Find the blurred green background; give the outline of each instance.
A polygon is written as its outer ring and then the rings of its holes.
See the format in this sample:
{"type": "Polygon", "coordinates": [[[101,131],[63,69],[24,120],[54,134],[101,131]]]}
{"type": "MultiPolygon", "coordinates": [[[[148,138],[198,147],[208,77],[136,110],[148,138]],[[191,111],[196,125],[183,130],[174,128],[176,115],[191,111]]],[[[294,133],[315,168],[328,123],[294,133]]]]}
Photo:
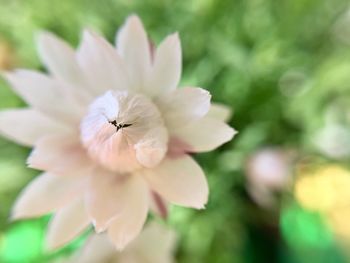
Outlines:
{"type": "MultiPolygon", "coordinates": [[[[172,208],[168,224],[180,233],[176,256],[180,263],[273,262],[299,263],[322,262],[350,262],[350,166],[350,3],[346,0],[217,0],[158,1],[114,0],[59,0],[0,0],[0,69],[20,67],[44,70],[38,59],[35,46],[35,33],[42,29],[50,30],[76,46],[85,26],[99,31],[113,43],[116,30],[130,13],[136,13],[141,17],[151,38],[157,43],[168,34],[175,31],[180,33],[184,55],[182,84],[198,86],[208,89],[213,94],[213,100],[231,106],[234,114],[229,123],[239,131],[236,138],[216,151],[195,156],[208,175],[210,190],[210,199],[206,210],[198,211],[176,207],[172,208]]],[[[48,217],[9,224],[10,209],[19,191],[35,176],[36,172],[26,168],[25,161],[29,151],[4,139],[0,139],[0,262],[8,263],[47,262],[71,253],[83,244],[84,236],[56,253],[44,253],[42,245],[48,217]]],[[[0,108],[24,106],[23,102],[13,93],[5,82],[0,81],[0,108]]]]}

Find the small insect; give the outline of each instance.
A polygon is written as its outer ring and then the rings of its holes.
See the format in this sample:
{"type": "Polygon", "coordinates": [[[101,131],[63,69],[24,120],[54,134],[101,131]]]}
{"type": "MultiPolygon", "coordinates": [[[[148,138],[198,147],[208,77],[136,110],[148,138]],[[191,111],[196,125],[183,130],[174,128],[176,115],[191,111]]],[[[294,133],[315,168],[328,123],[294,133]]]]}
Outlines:
{"type": "Polygon", "coordinates": [[[114,121],[110,121],[108,122],[116,127],[116,128],[117,133],[120,129],[129,127],[133,124],[128,124],[120,123],[118,124],[116,120],[112,120],[114,121]]]}

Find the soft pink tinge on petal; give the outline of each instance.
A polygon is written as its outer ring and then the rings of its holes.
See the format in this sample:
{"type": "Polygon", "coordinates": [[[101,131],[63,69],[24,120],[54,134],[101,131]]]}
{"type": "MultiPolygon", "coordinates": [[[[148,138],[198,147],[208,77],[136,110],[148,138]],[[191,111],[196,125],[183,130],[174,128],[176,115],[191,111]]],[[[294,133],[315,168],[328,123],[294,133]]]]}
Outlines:
{"type": "Polygon", "coordinates": [[[159,194],[153,191],[151,191],[150,194],[150,209],[156,214],[162,218],[165,219],[168,217],[168,212],[169,208],[168,207],[169,205],[167,201],[162,198],[159,194]]]}
{"type": "Polygon", "coordinates": [[[227,142],[230,141],[237,132],[227,124],[219,120],[207,117],[202,118],[202,119],[172,130],[173,136],[178,138],[185,143],[191,145],[191,152],[204,152],[213,150],[218,147],[227,142]]]}
{"type": "Polygon", "coordinates": [[[88,82],[92,93],[95,95],[100,95],[109,90],[128,90],[129,86],[129,83],[127,71],[121,59],[113,46],[112,46],[103,38],[91,31],[85,30],[84,33],[82,42],[77,53],[77,58],[79,65],[83,71],[88,82]]]}
{"type": "Polygon", "coordinates": [[[167,37],[160,45],[156,51],[152,68],[149,81],[148,81],[146,93],[152,96],[156,96],[160,94],[175,90],[180,80],[181,75],[182,61],[181,46],[178,34],[176,33],[167,37]]]}
{"type": "Polygon", "coordinates": [[[201,168],[190,156],[186,155],[175,159],[167,158],[155,168],[143,171],[144,176],[148,182],[151,188],[161,196],[170,202],[178,205],[200,209],[204,208],[204,205],[207,203],[209,190],[206,178],[201,168]]]}
{"type": "Polygon", "coordinates": [[[131,82],[132,86],[131,88],[135,90],[139,90],[143,88],[146,84],[151,65],[151,58],[149,42],[145,30],[141,21],[136,15],[132,15],[127,19],[125,23],[118,32],[116,42],[118,52],[121,56],[125,62],[131,82]]]}
{"type": "Polygon", "coordinates": [[[29,167],[41,170],[49,171],[56,174],[66,176],[75,176],[75,172],[78,170],[88,170],[92,168],[92,163],[86,152],[74,134],[62,134],[58,135],[53,135],[44,137],[37,142],[27,161],[29,167]]]}
{"type": "Polygon", "coordinates": [[[136,157],[139,162],[145,167],[150,168],[155,166],[159,164],[159,163],[164,157],[167,152],[168,146],[167,148],[168,140],[168,134],[166,128],[161,126],[155,128],[148,131],[143,137],[134,147],[136,151],[136,157]]]}
{"type": "Polygon", "coordinates": [[[155,44],[152,40],[152,39],[149,38],[148,40],[149,42],[150,55],[151,59],[151,64],[155,63],[154,62],[156,49],[156,45],[155,44]]]}
{"type": "Polygon", "coordinates": [[[188,153],[193,152],[193,150],[192,146],[179,138],[174,136],[169,139],[168,149],[167,156],[171,158],[177,158],[183,156],[183,155],[188,153]]]}
{"type": "Polygon", "coordinates": [[[46,244],[49,250],[57,249],[63,246],[68,243],[75,238],[80,234],[88,227],[90,223],[90,219],[86,211],[84,204],[83,199],[78,199],[60,209],[56,212],[50,222],[47,235],[46,244]]]}
{"type": "Polygon", "coordinates": [[[36,110],[28,108],[29,109],[12,109],[8,110],[0,111],[0,134],[16,142],[25,146],[33,146],[38,140],[47,135],[55,133],[66,132],[69,128],[63,124],[56,121],[48,117],[36,110]]]}
{"type": "Polygon", "coordinates": [[[130,172],[143,166],[150,167],[158,164],[164,156],[167,150],[168,134],[162,119],[161,114],[149,98],[139,94],[130,94],[125,92],[115,91],[109,91],[99,98],[91,105],[88,113],[82,121],[80,128],[81,132],[81,140],[92,158],[102,165],[110,170],[118,172],[130,172]],[[121,125],[127,125],[127,127],[118,127],[121,125]]]}
{"type": "Polygon", "coordinates": [[[203,89],[199,88],[189,87],[184,87],[186,88],[181,88],[158,97],[155,101],[159,108],[162,113],[166,125],[170,130],[170,132],[188,124],[201,118],[207,114],[209,110],[210,106],[210,102],[211,96],[209,92],[203,89]]]}
{"type": "Polygon", "coordinates": [[[82,195],[85,188],[85,180],[81,178],[62,177],[47,173],[44,173],[33,180],[21,193],[16,201],[12,211],[12,219],[28,218],[40,216],[54,211],[64,206],[76,198],[82,195]]]}
{"type": "Polygon", "coordinates": [[[149,189],[144,179],[138,174],[134,174],[136,175],[132,175],[132,181],[126,194],[127,198],[125,201],[123,210],[110,224],[108,228],[108,235],[111,240],[114,244],[117,249],[122,250],[130,242],[136,238],[141,231],[146,220],[149,208],[149,189]]]}

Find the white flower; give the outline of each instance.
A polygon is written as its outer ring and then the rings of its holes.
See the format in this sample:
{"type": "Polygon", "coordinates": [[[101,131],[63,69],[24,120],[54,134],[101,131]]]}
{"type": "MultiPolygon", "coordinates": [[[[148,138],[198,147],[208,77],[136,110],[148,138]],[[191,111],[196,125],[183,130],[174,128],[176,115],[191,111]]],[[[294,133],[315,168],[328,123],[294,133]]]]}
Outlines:
{"type": "Polygon", "coordinates": [[[166,202],[199,209],[204,208],[208,197],[208,185],[202,170],[188,153],[209,151],[232,139],[235,131],[222,121],[228,116],[226,108],[210,105],[210,94],[201,88],[187,87],[177,89],[181,71],[181,49],[178,34],[169,35],[155,51],[150,45],[142,24],[137,16],[130,16],[117,35],[117,50],[97,34],[85,30],[81,45],[76,52],[67,44],[48,32],[39,35],[39,53],[51,76],[27,70],[19,70],[5,74],[5,78],[11,83],[14,89],[28,104],[30,108],[5,110],[0,113],[0,133],[21,144],[35,147],[28,160],[29,167],[46,171],[32,181],[19,197],[14,207],[12,217],[16,219],[32,217],[54,212],[48,231],[48,247],[55,248],[64,245],[93,223],[97,232],[106,231],[117,248],[121,249],[139,234],[144,224],[150,207],[156,207],[161,214],[166,215],[166,202]]]}
{"type": "Polygon", "coordinates": [[[61,263],[135,263],[170,263],[174,262],[174,251],[176,244],[176,233],[170,229],[162,225],[153,222],[148,224],[137,238],[129,244],[127,248],[120,252],[116,251],[113,244],[111,243],[106,234],[95,234],[88,239],[84,247],[79,251],[69,258],[58,261],[61,263]]]}

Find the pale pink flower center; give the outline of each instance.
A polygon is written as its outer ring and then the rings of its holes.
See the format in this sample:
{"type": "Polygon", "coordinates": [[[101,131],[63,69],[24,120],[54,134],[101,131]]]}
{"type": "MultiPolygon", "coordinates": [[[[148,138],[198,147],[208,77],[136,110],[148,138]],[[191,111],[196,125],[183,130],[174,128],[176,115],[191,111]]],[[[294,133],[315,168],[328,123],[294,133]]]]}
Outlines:
{"type": "Polygon", "coordinates": [[[144,166],[153,166],[159,163],[166,153],[168,137],[160,112],[150,99],[140,94],[131,94],[125,91],[109,91],[99,97],[91,104],[88,112],[81,124],[81,140],[91,157],[104,167],[113,171],[122,172],[129,172],[144,166]]]}

